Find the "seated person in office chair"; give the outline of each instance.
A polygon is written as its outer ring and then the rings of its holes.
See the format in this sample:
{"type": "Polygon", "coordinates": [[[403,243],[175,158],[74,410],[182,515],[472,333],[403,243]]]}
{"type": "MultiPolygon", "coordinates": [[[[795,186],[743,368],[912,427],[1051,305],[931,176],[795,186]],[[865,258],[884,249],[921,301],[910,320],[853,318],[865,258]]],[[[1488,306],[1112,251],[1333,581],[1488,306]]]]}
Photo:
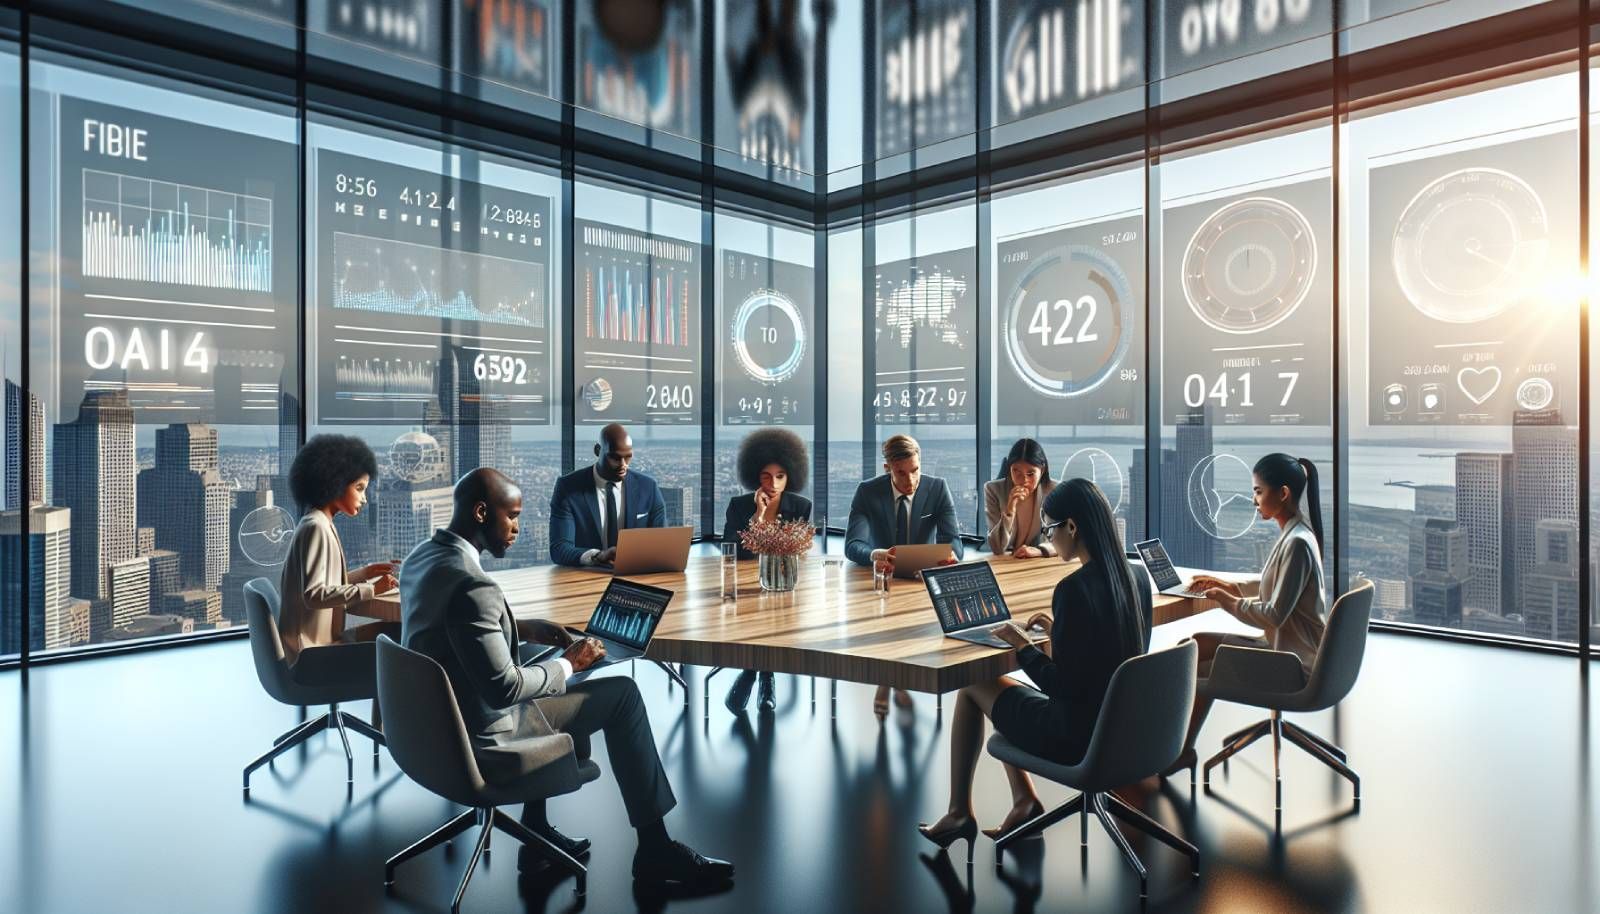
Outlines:
{"type": "MultiPolygon", "coordinates": [[[[970,686],[958,693],[951,726],[950,800],[946,814],[934,824],[918,826],[923,836],[943,849],[961,837],[973,841],[977,830],[971,795],[973,779],[984,741],[983,719],[988,716],[996,730],[1027,752],[1063,764],[1078,764],[1086,752],[1111,678],[1123,661],[1148,651],[1153,588],[1143,568],[1129,564],[1123,551],[1109,502],[1095,483],[1077,477],[1058,484],[1044,502],[1044,532],[1062,561],[1079,560],[1081,567],[1056,584],[1050,614],[1036,613],[1026,624],[1052,633],[1049,654],[1032,644],[1024,631],[1011,622],[995,632],[1017,650],[1018,663],[1039,688],[1033,689],[1006,678],[970,686]]],[[[992,839],[1045,812],[1027,772],[1005,765],[1014,804],[999,828],[984,831],[992,839]]]]}
{"type": "MultiPolygon", "coordinates": [[[[1253,468],[1253,500],[1260,518],[1277,522],[1281,533],[1266,561],[1257,598],[1244,597],[1238,584],[1205,575],[1197,576],[1189,586],[1244,623],[1264,629],[1264,638],[1201,632],[1194,637],[1199,649],[1199,678],[1208,679],[1218,647],[1228,645],[1293,652],[1300,658],[1303,674],[1308,680],[1325,631],[1328,611],[1325,579],[1321,556],[1323,538],[1317,468],[1311,460],[1275,452],[1260,459],[1253,468]]],[[[1164,774],[1169,776],[1198,764],[1194,743],[1213,703],[1211,698],[1197,694],[1183,752],[1164,774]]]]}
{"type": "MultiPolygon", "coordinates": [[[[920,446],[909,434],[891,436],[882,446],[885,473],[858,486],[850,508],[845,549],[847,558],[858,565],[893,570],[895,545],[950,543],[955,561],[964,556],[955,507],[947,484],[941,478],[921,475],[920,446]]],[[[887,715],[889,688],[882,685],[874,698],[874,713],[881,719],[887,715]]],[[[894,700],[902,709],[911,707],[910,694],[898,689],[894,700]]]]}
{"type": "Polygon", "coordinates": [[[1054,552],[1042,530],[1042,504],[1057,483],[1050,477],[1047,457],[1042,445],[1033,438],[1021,438],[1014,443],[1002,464],[997,478],[984,484],[985,508],[989,529],[987,536],[989,548],[996,555],[1007,555],[1021,559],[1053,556],[1054,552]]]}
{"type": "MultiPolygon", "coordinates": [[[[521,756],[518,740],[552,729],[572,734],[586,749],[589,735],[602,730],[625,807],[639,838],[632,871],[636,880],[649,883],[712,884],[733,878],[733,864],[704,857],[669,837],[663,818],[677,803],[658,755],[647,714],[634,681],[625,677],[596,678],[567,687],[567,676],[586,669],[605,654],[595,638],[575,639],[559,626],[542,620],[515,621],[500,587],[480,567],[480,552],[503,558],[518,534],[523,496],[511,480],[494,469],[480,468],[467,473],[455,486],[452,522],[411,551],[400,576],[404,645],[437,661],[447,673],[484,777],[491,781],[513,779],[540,760],[521,756]],[[519,663],[523,639],[564,649],[556,659],[526,666],[519,663]]],[[[589,841],[566,838],[547,822],[543,802],[525,804],[521,822],[576,857],[588,851],[589,841]]],[[[519,851],[519,869],[536,869],[546,862],[533,847],[519,851]]]]}
{"type": "MultiPolygon", "coordinates": [[[[739,533],[754,522],[810,521],[812,513],[812,502],[798,493],[806,486],[809,461],[804,442],[791,430],[774,428],[759,430],[746,436],[740,444],[736,465],[739,482],[752,492],[731,498],[727,508],[722,541],[736,543],[738,559],[744,560],[756,558],[739,540],[739,533]]],[[[744,711],[757,671],[743,671],[734,682],[725,699],[725,705],[736,714],[744,711]]],[[[760,676],[758,707],[763,712],[773,712],[776,706],[773,673],[761,671],[760,676]]]]}
{"type": "MultiPolygon", "coordinates": [[[[295,530],[280,575],[281,606],[278,623],[285,656],[295,680],[307,685],[354,681],[375,688],[376,639],[379,634],[399,635],[394,623],[374,622],[354,628],[346,628],[346,611],[396,588],[396,562],[378,562],[354,569],[347,568],[340,538],[332,520],[339,514],[356,516],[365,508],[367,489],[377,476],[376,458],[368,445],[357,437],[319,434],[307,441],[294,458],[289,473],[290,491],[304,513],[295,530]]],[[[374,698],[373,725],[381,726],[380,714],[374,698]]]]}
{"type": "Polygon", "coordinates": [[[619,529],[666,526],[665,506],[655,479],[629,468],[635,456],[631,439],[624,425],[613,423],[602,428],[594,448],[596,463],[559,478],[551,498],[549,517],[550,560],[566,566],[607,567],[614,563],[619,529]]]}

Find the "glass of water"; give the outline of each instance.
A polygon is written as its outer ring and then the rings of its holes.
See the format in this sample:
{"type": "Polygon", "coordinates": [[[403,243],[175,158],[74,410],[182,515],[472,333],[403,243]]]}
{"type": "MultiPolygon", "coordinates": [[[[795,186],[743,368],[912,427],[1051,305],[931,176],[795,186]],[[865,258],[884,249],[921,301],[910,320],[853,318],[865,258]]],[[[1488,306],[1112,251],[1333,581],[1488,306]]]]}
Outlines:
{"type": "Polygon", "coordinates": [[[721,574],[721,598],[726,601],[737,599],[738,553],[738,544],[734,542],[723,542],[721,546],[720,570],[721,574]]]}
{"type": "Polygon", "coordinates": [[[881,598],[888,596],[893,576],[892,567],[885,566],[879,563],[875,563],[873,569],[873,591],[881,598]]]}

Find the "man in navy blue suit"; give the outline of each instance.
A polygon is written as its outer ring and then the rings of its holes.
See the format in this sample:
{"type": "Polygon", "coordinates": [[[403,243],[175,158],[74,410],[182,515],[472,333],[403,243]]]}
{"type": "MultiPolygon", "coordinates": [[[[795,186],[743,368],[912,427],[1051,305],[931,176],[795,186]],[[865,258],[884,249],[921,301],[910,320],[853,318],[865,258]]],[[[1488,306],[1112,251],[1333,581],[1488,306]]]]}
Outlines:
{"type": "Polygon", "coordinates": [[[594,448],[596,463],[558,479],[550,502],[550,559],[560,565],[608,567],[614,563],[619,529],[666,526],[665,505],[656,482],[649,476],[629,469],[634,455],[631,438],[623,425],[614,423],[602,428],[594,448]]]}
{"type": "Polygon", "coordinates": [[[892,547],[897,545],[949,543],[956,558],[964,556],[955,507],[948,486],[942,478],[921,475],[919,444],[909,435],[894,435],[883,444],[885,474],[859,484],[852,502],[847,529],[846,555],[854,563],[865,566],[879,565],[893,567],[892,547]]]}

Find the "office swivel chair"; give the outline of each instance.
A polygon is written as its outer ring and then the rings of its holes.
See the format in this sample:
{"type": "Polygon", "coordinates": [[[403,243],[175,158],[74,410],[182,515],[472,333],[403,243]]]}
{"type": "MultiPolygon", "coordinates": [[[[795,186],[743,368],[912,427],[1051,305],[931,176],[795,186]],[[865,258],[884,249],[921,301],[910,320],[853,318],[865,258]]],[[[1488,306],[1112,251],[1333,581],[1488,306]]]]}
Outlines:
{"type": "Polygon", "coordinates": [[[1000,868],[1006,847],[1072,815],[1080,813],[1080,842],[1087,848],[1089,814],[1094,814],[1140,878],[1141,899],[1147,896],[1147,873],[1143,863],[1107,814],[1189,856],[1194,877],[1199,877],[1199,850],[1110,791],[1154,775],[1170,765],[1182,750],[1193,702],[1199,647],[1191,640],[1179,645],[1128,659],[1121,664],[1112,677],[1084,758],[1077,765],[1063,765],[1026,753],[997,732],[988,741],[988,752],[999,760],[1082,792],[1061,806],[1013,829],[996,840],[996,868],[1000,868]]]}
{"type": "MultiPolygon", "coordinates": [[[[293,706],[328,705],[328,712],[302,723],[276,738],[272,748],[245,767],[243,773],[243,791],[249,792],[251,773],[280,755],[330,727],[336,728],[340,735],[347,764],[347,783],[353,783],[353,758],[347,730],[352,729],[374,741],[374,758],[385,741],[384,735],[367,722],[341,709],[339,703],[375,698],[375,682],[353,687],[349,684],[329,685],[306,684],[296,681],[286,659],[278,627],[279,597],[272,583],[264,578],[254,578],[243,586],[251,647],[257,676],[264,690],[279,702],[293,706]]],[[[344,646],[331,646],[317,650],[342,650],[344,646]]]]}
{"type": "Polygon", "coordinates": [[[574,791],[599,777],[600,769],[594,762],[577,757],[572,735],[553,731],[528,738],[526,756],[532,759],[532,770],[508,785],[489,785],[482,777],[450,683],[443,668],[435,660],[397,644],[387,636],[377,638],[377,680],[391,756],[403,772],[426,789],[468,809],[385,862],[385,886],[393,887],[395,869],[402,863],[448,841],[475,825],[481,829],[450,907],[456,913],[479,858],[488,854],[489,835],[497,827],[527,846],[534,846],[576,876],[576,894],[581,897],[586,893],[586,867],[500,810],[499,806],[537,801],[574,791]]]}
{"type": "Polygon", "coordinates": [[[1351,782],[1357,807],[1360,802],[1360,778],[1347,764],[1347,754],[1333,743],[1281,717],[1284,712],[1314,712],[1333,707],[1351,691],[1358,677],[1363,658],[1374,595],[1372,582],[1366,582],[1338,598],[1331,610],[1309,679],[1305,677],[1298,658],[1294,653],[1226,645],[1219,648],[1213,661],[1210,676],[1198,682],[1201,695],[1270,710],[1270,718],[1227,736],[1222,750],[1204,763],[1203,775],[1208,788],[1211,769],[1266,735],[1272,736],[1277,811],[1282,809],[1281,742],[1286,738],[1351,782]]]}

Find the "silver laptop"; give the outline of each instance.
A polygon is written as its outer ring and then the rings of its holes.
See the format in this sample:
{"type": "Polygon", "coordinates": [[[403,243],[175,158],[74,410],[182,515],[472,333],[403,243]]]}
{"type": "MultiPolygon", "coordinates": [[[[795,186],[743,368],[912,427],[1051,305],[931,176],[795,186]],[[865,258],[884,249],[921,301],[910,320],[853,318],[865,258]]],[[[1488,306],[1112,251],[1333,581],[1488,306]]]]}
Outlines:
{"type": "Polygon", "coordinates": [[[685,571],[694,529],[688,525],[679,527],[631,528],[619,530],[616,556],[611,568],[614,574],[633,575],[661,572],[680,572],[685,571]]]}
{"type": "Polygon", "coordinates": [[[1156,538],[1134,544],[1159,593],[1182,597],[1204,599],[1204,593],[1189,590],[1178,574],[1159,538],[1156,538]]]}
{"type": "MultiPolygon", "coordinates": [[[[985,560],[969,563],[930,568],[922,572],[923,581],[946,637],[992,647],[1007,649],[1012,647],[993,632],[1012,618],[991,567],[985,560]]],[[[1048,634],[1029,630],[1028,637],[1035,642],[1048,639],[1048,634]]]]}
{"type": "Polygon", "coordinates": [[[902,578],[914,578],[926,569],[937,566],[953,557],[953,550],[951,544],[902,544],[894,547],[894,576],[902,578]]]}
{"type": "MultiPolygon", "coordinates": [[[[585,670],[574,674],[568,682],[576,682],[595,670],[626,660],[638,659],[644,656],[662,617],[673,596],[673,591],[613,577],[583,630],[567,629],[575,637],[591,637],[600,641],[605,649],[605,656],[585,670]]],[[[560,655],[563,649],[552,647],[526,662],[534,663],[550,660],[560,655]]]]}

